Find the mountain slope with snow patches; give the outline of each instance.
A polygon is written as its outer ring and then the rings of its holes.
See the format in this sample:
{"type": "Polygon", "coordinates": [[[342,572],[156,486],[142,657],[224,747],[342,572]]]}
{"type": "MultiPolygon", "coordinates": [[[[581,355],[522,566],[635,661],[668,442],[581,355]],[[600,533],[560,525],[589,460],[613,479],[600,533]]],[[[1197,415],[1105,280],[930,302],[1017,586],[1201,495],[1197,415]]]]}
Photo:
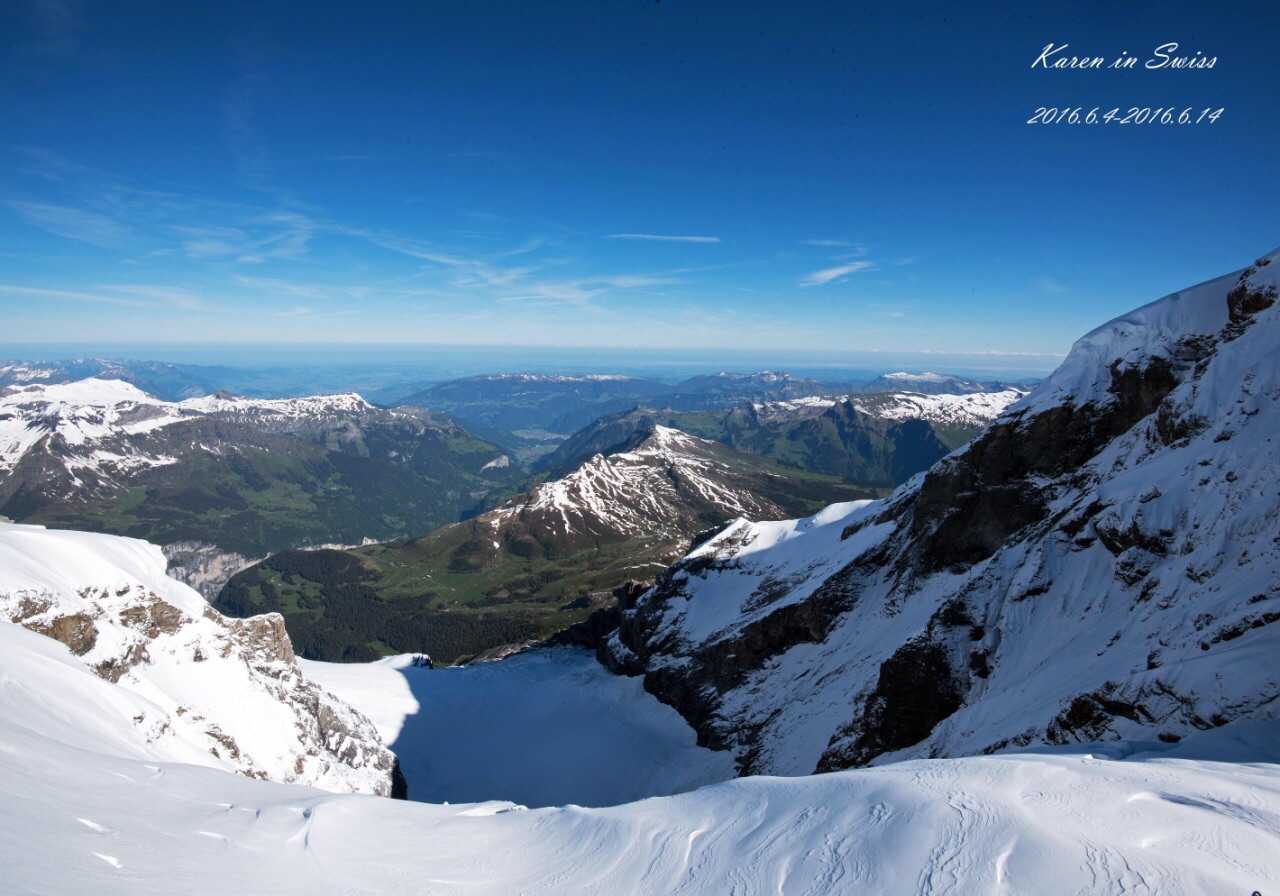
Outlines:
{"type": "Polygon", "coordinates": [[[405,536],[451,522],[493,501],[490,493],[507,493],[523,476],[495,445],[473,438],[447,417],[425,410],[401,411],[376,408],[353,393],[290,399],[245,399],[222,393],[176,402],[161,401],[120,380],[88,379],[66,383],[0,388],[0,513],[19,521],[139,536],[164,545],[187,541],[245,557],[261,557],[272,551],[320,543],[360,543],[365,539],[405,536]]]}
{"type": "Polygon", "coordinates": [[[778,514],[779,506],[752,493],[747,487],[732,487],[733,471],[714,454],[708,442],[659,425],[635,450],[596,456],[567,476],[545,484],[493,511],[491,518],[499,524],[508,519],[537,520],[538,528],[574,533],[631,535],[675,525],[685,516],[709,508],[729,516],[744,514],[768,517],[778,514]]]}
{"type": "Polygon", "coordinates": [[[626,446],[636,433],[660,425],[715,440],[739,450],[779,459],[788,465],[828,475],[837,475],[870,488],[892,488],[978,434],[1024,392],[1009,388],[1001,392],[945,395],[894,392],[842,397],[810,396],[781,401],[751,402],[727,409],[688,411],[640,407],[600,418],[568,439],[537,465],[561,476],[597,453],[608,455],[626,446]]]}
{"type": "Polygon", "coordinates": [[[93,675],[61,645],[15,626],[0,622],[0,860],[7,892],[140,895],[182,892],[302,894],[600,894],[801,893],[831,896],[850,892],[1100,894],[1185,892],[1233,894],[1272,890],[1280,881],[1280,738],[1276,723],[1229,725],[1178,744],[1129,744],[951,760],[922,760],[798,779],[752,778],[610,808],[523,809],[506,802],[438,806],[349,795],[256,780],[157,754],[132,719],[152,709],[147,700],[93,675]]]}
{"type": "Polygon", "coordinates": [[[1243,272],[1173,294],[1082,337],[1060,369],[975,440],[876,505],[838,508],[796,523],[737,523],[689,555],[627,609],[603,656],[617,670],[645,676],[646,687],[682,712],[707,744],[731,749],[745,772],[799,774],[913,757],[972,755],[1021,746],[1120,738],[1176,740],[1234,720],[1271,720],[1280,698],[1280,662],[1274,625],[1280,618],[1280,460],[1280,373],[1274,357],[1280,310],[1275,303],[1279,252],[1243,272]]]}
{"type": "Polygon", "coordinates": [[[447,663],[515,642],[548,637],[584,620],[611,599],[611,592],[647,580],[685,552],[694,536],[741,515],[784,517],[813,510],[836,498],[864,496],[867,490],[660,426],[634,433],[629,443],[608,456],[596,455],[565,476],[538,485],[490,511],[403,543],[372,545],[343,553],[285,552],[235,575],[218,596],[217,607],[235,615],[275,610],[284,613],[297,647],[309,660],[369,659],[387,646],[398,652],[426,652],[447,663]],[[379,615],[364,612],[370,600],[382,601],[379,615]]]}
{"type": "Polygon", "coordinates": [[[165,576],[166,562],[159,548],[131,539],[0,523],[0,614],[4,619],[65,644],[87,669],[131,694],[139,708],[130,717],[130,737],[145,744],[151,758],[205,764],[271,780],[314,784],[335,790],[390,794],[394,760],[369,721],[302,675],[279,615],[230,620],[213,611],[194,590],[165,576]]]}

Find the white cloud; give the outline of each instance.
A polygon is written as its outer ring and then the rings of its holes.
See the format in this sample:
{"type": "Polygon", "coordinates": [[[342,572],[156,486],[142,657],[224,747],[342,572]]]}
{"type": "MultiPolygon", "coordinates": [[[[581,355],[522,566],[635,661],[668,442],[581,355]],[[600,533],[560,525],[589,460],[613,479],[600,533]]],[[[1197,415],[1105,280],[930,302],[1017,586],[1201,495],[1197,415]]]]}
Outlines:
{"type": "Polygon", "coordinates": [[[809,246],[828,247],[855,248],[858,250],[858,254],[866,254],[867,250],[863,247],[852,241],[840,239],[808,239],[803,242],[809,246]]]}
{"type": "Polygon", "coordinates": [[[172,287],[137,284],[128,284],[100,287],[115,292],[138,296],[161,303],[170,305],[188,310],[197,310],[204,307],[200,299],[193,294],[184,290],[172,287]]]}
{"type": "Polygon", "coordinates": [[[687,236],[632,233],[611,234],[608,238],[613,239],[639,240],[668,242],[714,244],[722,242],[719,237],[711,236],[687,236]]]}
{"type": "Polygon", "coordinates": [[[133,307],[148,307],[154,303],[75,291],[59,290],[10,284],[0,284],[0,294],[18,295],[30,298],[64,300],[133,307]]]}
{"type": "Polygon", "coordinates": [[[860,261],[839,265],[814,272],[804,277],[800,282],[800,286],[821,286],[844,277],[852,273],[868,270],[874,267],[873,263],[868,261],[860,261]]]}
{"type": "Polygon", "coordinates": [[[1061,294],[1070,291],[1069,287],[1049,277],[1043,277],[1034,281],[1033,285],[1041,291],[1052,294],[1061,294]]]}
{"type": "Polygon", "coordinates": [[[235,283],[246,288],[280,295],[310,299],[322,299],[327,297],[327,292],[320,288],[306,284],[282,279],[238,275],[232,278],[235,283]]]}
{"type": "Polygon", "coordinates": [[[619,289],[632,289],[663,285],[670,285],[683,282],[676,278],[661,276],[639,275],[620,275],[604,278],[600,281],[611,287],[619,289]]]}
{"type": "Polygon", "coordinates": [[[84,242],[104,248],[117,247],[127,242],[131,236],[130,230],[112,218],[70,207],[42,203],[8,200],[2,203],[27,220],[55,235],[84,242]]]}

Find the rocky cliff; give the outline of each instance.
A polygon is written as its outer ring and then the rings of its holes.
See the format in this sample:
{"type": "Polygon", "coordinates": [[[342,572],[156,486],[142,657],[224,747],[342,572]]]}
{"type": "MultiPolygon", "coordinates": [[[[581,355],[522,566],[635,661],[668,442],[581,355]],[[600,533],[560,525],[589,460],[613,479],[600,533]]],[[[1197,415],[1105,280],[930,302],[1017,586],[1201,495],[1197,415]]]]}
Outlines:
{"type": "Polygon", "coordinates": [[[144,698],[147,708],[131,719],[160,758],[189,761],[194,753],[208,763],[257,778],[316,785],[331,790],[391,795],[395,760],[367,718],[302,675],[281,617],[276,614],[232,620],[214,611],[190,588],[165,576],[165,560],[159,548],[131,539],[17,525],[0,525],[0,617],[64,643],[95,674],[144,698]]]}
{"type": "Polygon", "coordinates": [[[1280,376],[1275,353],[1280,324],[1277,252],[1242,271],[1171,295],[1105,325],[1078,341],[1060,369],[978,438],[879,502],[835,506],[808,520],[774,523],[737,522],[662,574],[656,586],[624,607],[620,627],[601,649],[602,660],[619,672],[644,675],[646,688],[683,712],[706,744],[731,749],[744,772],[802,774],[912,757],[970,755],[1019,746],[1125,738],[1169,741],[1237,719],[1270,719],[1280,696],[1280,658],[1273,624],[1280,620],[1280,376]]]}

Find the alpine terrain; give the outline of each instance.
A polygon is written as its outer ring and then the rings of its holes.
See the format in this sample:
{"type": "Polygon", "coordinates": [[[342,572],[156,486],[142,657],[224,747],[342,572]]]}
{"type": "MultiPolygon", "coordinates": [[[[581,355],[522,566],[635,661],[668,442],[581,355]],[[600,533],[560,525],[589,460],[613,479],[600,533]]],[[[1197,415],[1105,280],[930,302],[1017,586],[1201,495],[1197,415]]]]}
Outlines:
{"type": "Polygon", "coordinates": [[[208,572],[215,594],[226,573],[271,552],[306,545],[349,544],[406,535],[451,522],[507,494],[522,475],[500,448],[474,438],[447,417],[426,411],[393,411],[373,407],[354,393],[291,399],[244,399],[221,393],[172,403],[157,399],[122,381],[91,378],[67,383],[0,388],[0,513],[15,520],[130,535],[173,547],[171,554],[186,562],[189,580],[198,585],[208,572]]]}
{"type": "Polygon", "coordinates": [[[68,649],[67,659],[116,687],[108,692],[108,709],[120,715],[152,761],[195,763],[267,780],[318,785],[333,790],[388,795],[392,793],[395,761],[368,719],[302,675],[280,616],[229,619],[213,611],[198,593],[165,575],[166,561],[159,548],[131,539],[0,523],[0,617],[60,642],[68,649]]]}
{"type": "Polygon", "coordinates": [[[403,543],[336,551],[285,552],[239,574],[219,594],[217,607],[236,616],[279,610],[302,654],[311,659],[361,661],[388,652],[426,651],[439,660],[452,661],[512,642],[551,635],[581,621],[613,598],[612,591],[651,578],[686,551],[693,535],[741,515],[772,519],[817,509],[835,497],[856,497],[870,493],[833,477],[809,473],[660,426],[632,432],[629,442],[587,459],[564,477],[543,483],[488,512],[403,543]]]}
{"type": "Polygon", "coordinates": [[[871,489],[897,486],[978,434],[1027,390],[1010,388],[1002,391],[929,395],[899,391],[841,397],[814,396],[784,401],[750,402],[728,409],[693,411],[658,410],[642,407],[602,418],[565,440],[555,451],[534,465],[553,472],[570,469],[595,453],[607,453],[634,437],[635,432],[662,425],[726,444],[738,450],[773,457],[790,466],[839,477],[871,489]]]}
{"type": "MultiPolygon", "coordinates": [[[[668,478],[665,460],[645,482],[741,515],[663,572],[649,591],[624,591],[620,625],[599,648],[609,666],[638,677],[605,679],[583,650],[560,645],[485,665],[429,670],[410,655],[339,668],[295,661],[278,616],[228,621],[165,572],[160,549],[122,537],[3,525],[0,532],[0,681],[0,865],[6,890],[17,893],[530,894],[879,893],[1268,893],[1280,885],[1280,668],[1273,629],[1280,616],[1279,370],[1275,366],[1280,250],[1241,273],[1173,294],[1081,338],[1061,368],[972,442],[879,501],[845,501],[794,521],[748,522],[773,508],[704,478],[710,456],[668,478]],[[383,736],[413,762],[409,793],[484,799],[503,789],[503,752],[523,753],[533,801],[589,778],[582,794],[630,799],[637,781],[665,795],[614,806],[528,809],[507,799],[435,805],[369,797],[390,792],[396,771],[383,736]],[[800,774],[746,777],[679,792],[731,773],[800,774]],[[611,789],[599,769],[626,780],[611,789]]],[[[496,534],[495,557],[535,531],[553,539],[593,530],[596,519],[668,513],[617,490],[618,474],[600,465],[578,480],[551,482],[476,522],[496,534]]],[[[687,435],[658,428],[617,464],[644,467],[646,454],[711,452],[687,435]]]]}
{"type": "Polygon", "coordinates": [[[1245,270],[1166,297],[1083,336],[1058,370],[972,442],[879,502],[833,506],[805,520],[756,523],[741,518],[661,575],[656,586],[630,602],[600,655],[616,671],[643,676],[647,689],[681,711],[706,744],[732,750],[743,773],[804,774],[924,757],[990,754],[1011,748],[1123,739],[1168,743],[1233,722],[1274,719],[1280,694],[1280,660],[1273,626],[1280,618],[1280,470],[1275,447],[1280,428],[1278,252],[1245,270]]]}

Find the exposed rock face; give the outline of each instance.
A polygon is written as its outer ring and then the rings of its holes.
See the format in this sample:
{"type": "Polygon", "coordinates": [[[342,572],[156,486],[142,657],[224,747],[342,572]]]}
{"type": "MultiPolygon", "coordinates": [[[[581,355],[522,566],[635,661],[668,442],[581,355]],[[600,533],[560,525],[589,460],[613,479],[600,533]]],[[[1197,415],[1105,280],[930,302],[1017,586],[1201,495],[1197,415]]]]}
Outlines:
{"type": "Polygon", "coordinates": [[[208,601],[214,601],[225,584],[238,572],[260,561],[248,558],[238,553],[224,551],[215,545],[194,541],[180,541],[162,546],[164,553],[169,562],[168,571],[169,575],[195,589],[208,601]]]}
{"type": "Polygon", "coordinates": [[[159,549],[134,540],[25,526],[0,525],[0,617],[63,642],[101,677],[148,698],[154,709],[135,718],[160,758],[201,746],[211,762],[253,777],[389,796],[393,792],[394,759],[367,718],[302,676],[279,614],[232,620],[211,609],[194,591],[164,575],[165,563],[159,549]]]}
{"type": "Polygon", "coordinates": [[[909,482],[883,503],[832,507],[810,520],[753,524],[739,520],[662,574],[653,589],[622,607],[620,625],[599,652],[614,671],[644,675],[646,688],[681,711],[706,745],[731,749],[744,772],[802,774],[909,757],[981,753],[1019,745],[1125,738],[1172,739],[1235,719],[1270,719],[1280,704],[1280,660],[1270,628],[1280,614],[1280,460],[1280,372],[1275,363],[1280,311],[1275,302],[1278,252],[1245,271],[1172,295],[1099,328],[1079,341],[1058,371],[974,441],[909,482]]]}

